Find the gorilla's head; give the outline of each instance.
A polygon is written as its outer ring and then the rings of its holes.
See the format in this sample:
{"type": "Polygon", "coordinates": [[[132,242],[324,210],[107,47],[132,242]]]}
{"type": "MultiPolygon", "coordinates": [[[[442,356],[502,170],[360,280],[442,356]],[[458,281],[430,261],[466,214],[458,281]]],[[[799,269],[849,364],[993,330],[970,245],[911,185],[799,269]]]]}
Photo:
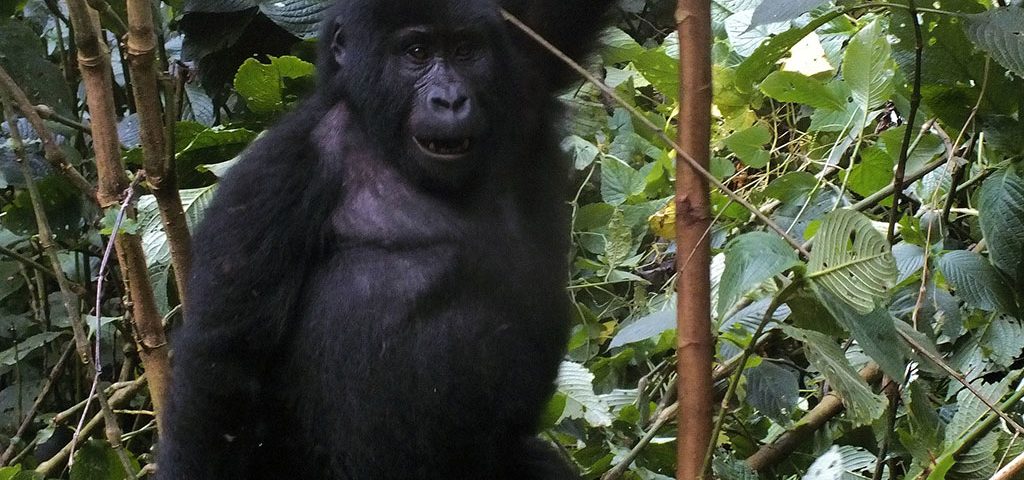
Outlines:
{"type": "Polygon", "coordinates": [[[509,94],[515,75],[508,66],[510,49],[508,36],[497,4],[491,1],[420,0],[413,6],[406,0],[341,0],[325,24],[321,39],[321,83],[328,86],[334,101],[344,102],[374,143],[382,146],[382,154],[400,169],[427,183],[445,187],[457,187],[467,182],[474,172],[484,168],[497,139],[497,133],[516,99],[509,94]]]}

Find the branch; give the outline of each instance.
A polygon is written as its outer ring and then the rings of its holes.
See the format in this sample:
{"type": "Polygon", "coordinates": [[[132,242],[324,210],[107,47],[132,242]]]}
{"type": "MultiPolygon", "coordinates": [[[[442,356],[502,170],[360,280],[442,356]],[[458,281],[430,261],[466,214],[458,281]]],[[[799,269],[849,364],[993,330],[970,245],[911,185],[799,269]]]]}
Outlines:
{"type": "Polygon", "coordinates": [[[175,177],[175,170],[168,160],[173,159],[165,140],[165,128],[161,106],[160,92],[155,65],[157,44],[152,15],[152,6],[149,0],[127,0],[129,28],[127,38],[126,56],[132,80],[135,103],[140,122],[140,132],[146,177],[158,206],[169,245],[177,289],[183,301],[190,260],[191,239],[175,177]]]}
{"type": "MultiPolygon", "coordinates": [[[[844,407],[842,399],[834,392],[829,392],[816,406],[797,422],[796,426],[784,433],[771,443],[763,445],[759,450],[745,460],[748,466],[755,471],[761,471],[776,464],[790,455],[808,438],[828,421],[843,411],[844,407]]],[[[877,382],[882,378],[882,373],[877,364],[871,363],[860,371],[860,376],[870,384],[877,382]]]]}
{"type": "MultiPolygon", "coordinates": [[[[93,143],[99,186],[97,195],[101,208],[120,204],[122,192],[128,187],[128,180],[121,160],[115,107],[111,86],[111,71],[109,53],[100,33],[96,12],[88,7],[85,0],[68,0],[67,4],[78,48],[78,62],[85,86],[93,134],[93,143]]],[[[139,236],[126,233],[118,236],[115,246],[125,285],[125,291],[129,294],[135,338],[148,382],[155,411],[160,412],[166,396],[170,375],[170,365],[165,335],[147,272],[145,259],[139,236]]],[[[135,218],[134,208],[128,208],[128,218],[135,218]]]]}
{"type": "Polygon", "coordinates": [[[923,43],[920,21],[914,0],[907,0],[915,37],[915,68],[913,76],[913,88],[910,103],[910,109],[907,120],[903,141],[901,146],[899,159],[894,176],[894,188],[893,205],[890,215],[887,239],[890,244],[894,243],[896,233],[895,226],[900,216],[899,209],[903,194],[905,170],[908,159],[912,130],[921,103],[921,90],[923,43]]]}

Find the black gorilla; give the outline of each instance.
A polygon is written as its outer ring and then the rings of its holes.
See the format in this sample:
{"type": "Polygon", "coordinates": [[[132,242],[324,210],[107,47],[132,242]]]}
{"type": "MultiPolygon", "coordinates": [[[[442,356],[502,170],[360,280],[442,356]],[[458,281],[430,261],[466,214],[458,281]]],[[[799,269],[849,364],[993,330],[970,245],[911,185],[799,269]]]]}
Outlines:
{"type": "Polygon", "coordinates": [[[566,292],[568,232],[564,185],[568,176],[552,126],[562,114],[552,94],[570,84],[571,72],[501,18],[500,7],[509,10],[574,58],[586,56],[611,0],[340,0],[322,29],[318,92],[251,147],[225,180],[196,235],[186,323],[174,338],[174,384],[163,427],[158,478],[165,480],[354,479],[563,479],[575,476],[560,455],[535,438],[537,419],[550,394],[566,340],[570,311],[566,292]]]}

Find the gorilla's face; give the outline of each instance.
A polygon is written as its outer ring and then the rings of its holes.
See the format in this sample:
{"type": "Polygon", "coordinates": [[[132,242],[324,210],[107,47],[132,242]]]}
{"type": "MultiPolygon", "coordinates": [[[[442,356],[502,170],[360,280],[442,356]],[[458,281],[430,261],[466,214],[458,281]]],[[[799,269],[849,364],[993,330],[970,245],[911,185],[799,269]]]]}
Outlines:
{"type": "Polygon", "coordinates": [[[405,141],[408,158],[416,163],[427,174],[439,180],[459,180],[483,160],[489,115],[478,91],[481,85],[487,85],[493,62],[493,55],[483,35],[477,35],[470,30],[443,33],[429,26],[415,26],[400,30],[396,36],[395,61],[406,85],[411,85],[410,107],[405,124],[405,141]]]}
{"type": "Polygon", "coordinates": [[[456,188],[466,185],[493,157],[495,131],[503,112],[494,106],[516,101],[505,94],[512,72],[503,72],[499,58],[505,42],[504,26],[497,14],[497,8],[487,2],[462,5],[474,11],[422,13],[414,18],[395,20],[396,12],[377,12],[394,23],[376,19],[377,30],[371,32],[354,19],[338,23],[332,46],[344,95],[373,139],[383,147],[388,160],[420,182],[433,186],[456,188]]]}

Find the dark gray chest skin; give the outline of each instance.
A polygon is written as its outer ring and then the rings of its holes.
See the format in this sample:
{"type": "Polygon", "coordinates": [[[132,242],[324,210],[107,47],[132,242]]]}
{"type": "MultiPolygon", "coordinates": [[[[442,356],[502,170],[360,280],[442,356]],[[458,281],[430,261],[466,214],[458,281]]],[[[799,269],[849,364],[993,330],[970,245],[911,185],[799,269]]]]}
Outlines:
{"type": "Polygon", "coordinates": [[[549,193],[524,190],[518,185],[483,179],[486,195],[462,198],[427,195],[371,155],[356,151],[339,151],[344,160],[342,198],[330,217],[330,230],[323,258],[316,262],[289,337],[273,383],[285,389],[268,406],[272,414],[295,418],[295,430],[270,434],[282,442],[275,447],[306,459],[312,451],[318,461],[295,467],[319,478],[495,478],[496,472],[510,470],[501,463],[524,436],[534,433],[534,423],[551,393],[558,364],[565,347],[570,308],[564,288],[566,269],[563,237],[567,235],[562,216],[549,210],[564,207],[535,201],[549,193]],[[397,463],[419,465],[420,472],[391,471],[397,463]]]}

